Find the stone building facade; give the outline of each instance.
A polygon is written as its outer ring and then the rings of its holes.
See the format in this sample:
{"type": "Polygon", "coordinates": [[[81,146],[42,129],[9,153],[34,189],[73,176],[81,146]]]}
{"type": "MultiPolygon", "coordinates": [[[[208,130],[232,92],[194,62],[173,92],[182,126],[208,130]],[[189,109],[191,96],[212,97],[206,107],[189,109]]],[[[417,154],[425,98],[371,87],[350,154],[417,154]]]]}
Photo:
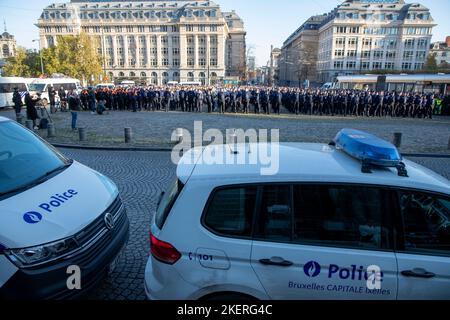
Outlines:
{"type": "Polygon", "coordinates": [[[429,51],[433,27],[436,25],[430,13],[429,9],[418,3],[407,3],[403,0],[346,0],[329,13],[319,16],[312,17],[284,42],[280,72],[280,83],[286,85],[297,85],[305,79],[321,83],[333,81],[340,75],[362,74],[373,71],[417,71],[423,68],[429,51]]]}
{"type": "Polygon", "coordinates": [[[245,29],[242,21],[235,12],[222,12],[219,6],[211,1],[165,0],[167,1],[143,0],[112,1],[92,0],[73,0],[69,3],[53,4],[45,8],[37,23],[39,29],[41,46],[45,48],[56,44],[58,36],[75,34],[84,32],[97,39],[98,51],[103,57],[106,74],[117,82],[126,79],[142,83],[162,85],[170,81],[183,82],[200,82],[206,84],[215,84],[229,74],[237,74],[238,68],[245,59],[245,29]]]}

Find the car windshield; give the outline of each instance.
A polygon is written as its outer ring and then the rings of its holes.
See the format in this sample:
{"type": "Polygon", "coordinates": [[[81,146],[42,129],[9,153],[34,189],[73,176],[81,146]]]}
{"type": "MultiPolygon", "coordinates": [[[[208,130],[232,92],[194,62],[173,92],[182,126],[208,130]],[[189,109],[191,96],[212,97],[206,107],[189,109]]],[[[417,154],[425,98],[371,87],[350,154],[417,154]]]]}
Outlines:
{"type": "Polygon", "coordinates": [[[0,122],[0,200],[4,197],[26,189],[30,187],[44,178],[66,168],[71,162],[32,133],[14,122],[10,121],[0,122]]]}
{"type": "Polygon", "coordinates": [[[29,87],[30,91],[43,92],[44,88],[45,88],[45,84],[35,84],[33,83],[29,85],[29,87]]]}

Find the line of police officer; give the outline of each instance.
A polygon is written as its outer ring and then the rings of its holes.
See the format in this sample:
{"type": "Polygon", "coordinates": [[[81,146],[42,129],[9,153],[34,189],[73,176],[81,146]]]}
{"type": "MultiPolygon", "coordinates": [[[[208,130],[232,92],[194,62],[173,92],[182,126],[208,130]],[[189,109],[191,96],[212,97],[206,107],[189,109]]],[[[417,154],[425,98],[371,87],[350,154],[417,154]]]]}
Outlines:
{"type": "Polygon", "coordinates": [[[139,110],[160,111],[253,113],[260,114],[280,114],[282,107],[294,114],[381,117],[385,116],[398,117],[415,117],[430,118],[436,113],[436,107],[440,108],[439,114],[446,114],[449,110],[449,96],[442,97],[431,94],[384,92],[349,90],[332,90],[256,87],[180,87],[165,86],[161,87],[140,87],[109,89],[105,88],[96,90],[92,88],[83,90],[79,97],[83,109],[95,111],[96,103],[101,102],[108,110],[131,110],[135,112],[139,110]]]}

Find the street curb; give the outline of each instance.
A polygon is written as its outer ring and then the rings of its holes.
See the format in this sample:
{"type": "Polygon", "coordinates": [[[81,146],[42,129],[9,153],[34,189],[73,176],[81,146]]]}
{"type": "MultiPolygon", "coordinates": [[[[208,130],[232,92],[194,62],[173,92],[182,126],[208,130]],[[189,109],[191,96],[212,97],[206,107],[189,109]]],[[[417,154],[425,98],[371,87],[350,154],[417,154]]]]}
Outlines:
{"type": "Polygon", "coordinates": [[[437,158],[450,159],[450,154],[405,154],[407,153],[401,155],[405,157],[420,158],[437,158]]]}
{"type": "MultiPolygon", "coordinates": [[[[170,152],[173,150],[169,148],[147,147],[112,147],[90,146],[75,145],[65,144],[57,144],[53,144],[53,146],[57,148],[73,149],[88,150],[111,151],[134,151],[157,152],[170,152]]],[[[450,159],[450,154],[430,154],[408,153],[402,153],[402,157],[423,158],[437,158],[450,159]]]]}
{"type": "Polygon", "coordinates": [[[90,146],[75,145],[65,144],[55,144],[52,144],[54,147],[59,148],[71,149],[88,150],[109,151],[136,151],[157,152],[170,152],[173,150],[169,148],[160,148],[156,147],[152,148],[148,147],[147,148],[143,147],[112,147],[90,146]]]}

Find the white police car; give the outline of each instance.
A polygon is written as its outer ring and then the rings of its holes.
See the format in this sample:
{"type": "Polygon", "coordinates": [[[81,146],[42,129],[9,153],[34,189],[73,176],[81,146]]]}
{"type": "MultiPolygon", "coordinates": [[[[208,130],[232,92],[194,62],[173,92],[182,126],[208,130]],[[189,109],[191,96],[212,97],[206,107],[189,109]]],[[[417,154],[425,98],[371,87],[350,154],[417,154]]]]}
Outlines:
{"type": "MultiPolygon", "coordinates": [[[[364,132],[344,129],[330,145],[293,143],[279,145],[279,172],[272,176],[261,176],[258,166],[240,165],[183,164],[185,158],[201,159],[201,154],[215,152],[230,152],[229,146],[211,146],[190,150],[180,162],[177,171],[177,180],[163,198],[151,226],[151,255],[146,266],[145,287],[149,299],[335,299],[450,299],[450,182],[422,166],[403,159],[393,145],[364,132]]],[[[232,155],[253,152],[259,145],[239,145],[232,155]]]]}
{"type": "Polygon", "coordinates": [[[0,116],[0,299],[39,299],[43,298],[56,299],[80,296],[97,284],[107,272],[128,239],[129,222],[116,185],[106,177],[95,171],[65,157],[33,133],[12,121],[0,116]],[[81,287],[68,287],[70,272],[76,268],[80,271],[78,280],[81,287]]]}

